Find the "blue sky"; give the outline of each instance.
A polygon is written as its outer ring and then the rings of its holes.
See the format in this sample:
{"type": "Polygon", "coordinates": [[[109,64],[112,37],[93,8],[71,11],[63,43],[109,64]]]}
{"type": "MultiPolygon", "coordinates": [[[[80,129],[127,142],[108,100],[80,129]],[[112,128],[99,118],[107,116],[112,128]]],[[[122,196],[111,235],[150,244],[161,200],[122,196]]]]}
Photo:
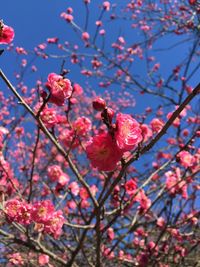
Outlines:
{"type": "MultiPolygon", "coordinates": [[[[4,21],[5,24],[12,26],[15,30],[15,34],[14,45],[21,46],[28,50],[33,50],[35,46],[45,41],[49,37],[59,37],[61,42],[68,41],[76,43],[79,41],[76,36],[72,31],[70,27],[64,20],[60,19],[60,14],[70,6],[74,8],[74,13],[75,21],[79,24],[83,26],[85,10],[82,0],[58,0],[54,1],[50,0],[21,0],[19,1],[7,0],[1,2],[1,17],[4,21]]],[[[161,71],[165,74],[169,74],[169,70],[175,66],[177,62],[181,61],[188,54],[188,42],[170,51],[160,52],[154,52],[158,57],[161,64],[161,71]]],[[[49,72],[57,72],[59,71],[62,60],[51,60],[47,61],[42,60],[36,61],[38,69],[38,76],[44,80],[49,72]]],[[[20,63],[19,58],[8,53],[4,53],[4,55],[0,57],[0,65],[7,74],[12,78],[13,72],[17,70],[17,67],[20,63]]],[[[106,37],[107,39],[107,45],[110,45],[119,33],[127,36],[131,39],[137,39],[139,36],[133,34],[132,30],[128,28],[124,21],[121,25],[116,22],[115,26],[106,37]]],[[[155,98],[148,103],[149,96],[141,96],[135,92],[135,96],[138,110],[142,110],[149,104],[157,105],[161,103],[159,98],[155,98]]],[[[96,0],[92,0],[90,6],[90,21],[94,21],[100,12],[97,7],[104,1],[96,0]]],[[[86,79],[82,76],[73,68],[69,76],[74,82],[78,82],[83,85],[86,79]]],[[[160,40],[157,45],[158,48],[167,48],[168,44],[177,42],[169,37],[167,37],[160,40]]],[[[144,71],[144,64],[138,61],[136,67],[142,75],[144,71]]],[[[31,76],[26,75],[29,78],[30,86],[34,86],[34,81],[31,76]]],[[[119,0],[111,1],[109,2],[116,3],[120,6],[122,2],[119,0]]],[[[93,24],[90,23],[89,29],[94,32],[93,24]]],[[[193,78],[192,85],[196,85],[198,81],[193,78]]],[[[66,68],[71,67],[66,60],[66,68]]],[[[109,23],[106,27],[111,29],[109,23]]],[[[97,88],[95,89],[97,90],[103,91],[101,89],[97,88]]]]}

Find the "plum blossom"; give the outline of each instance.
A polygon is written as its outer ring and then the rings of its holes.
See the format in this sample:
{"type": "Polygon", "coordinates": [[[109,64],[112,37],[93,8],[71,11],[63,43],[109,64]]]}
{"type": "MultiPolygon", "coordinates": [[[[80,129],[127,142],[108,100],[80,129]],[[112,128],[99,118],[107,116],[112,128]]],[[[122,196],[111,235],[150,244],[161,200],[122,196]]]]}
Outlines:
{"type": "Polygon", "coordinates": [[[9,262],[13,265],[16,266],[24,266],[24,261],[20,253],[16,252],[18,253],[13,253],[8,255],[9,262]]]}
{"type": "Polygon", "coordinates": [[[103,4],[103,8],[107,11],[111,10],[110,9],[110,2],[108,1],[104,1],[103,4]]]}
{"type": "Polygon", "coordinates": [[[154,133],[156,133],[160,131],[163,127],[164,126],[164,122],[160,119],[158,118],[154,118],[150,123],[152,129],[154,133]]]}
{"type": "Polygon", "coordinates": [[[166,187],[169,191],[169,194],[175,196],[177,194],[181,194],[183,198],[187,199],[188,196],[187,191],[187,186],[186,181],[182,180],[181,177],[181,172],[180,168],[176,168],[174,172],[170,171],[169,171],[165,173],[166,179],[166,187]]]}
{"type": "Polygon", "coordinates": [[[194,165],[195,160],[194,158],[188,151],[184,150],[180,152],[177,157],[179,158],[180,162],[181,165],[186,168],[188,167],[192,167],[193,163],[194,165]]]}
{"type": "Polygon", "coordinates": [[[74,181],[75,182],[72,182],[69,186],[69,188],[74,196],[77,196],[79,193],[80,189],[78,183],[74,181]]]}
{"type": "Polygon", "coordinates": [[[32,206],[24,201],[23,202],[16,199],[12,199],[8,201],[7,201],[5,205],[5,212],[7,216],[8,220],[17,222],[21,224],[26,225],[30,224],[32,220],[32,206]]]}
{"type": "Polygon", "coordinates": [[[38,260],[39,266],[44,266],[49,263],[49,256],[45,254],[40,254],[38,260]]]}
{"type": "Polygon", "coordinates": [[[2,23],[4,22],[0,21],[0,44],[8,44],[12,42],[14,38],[14,34],[15,36],[13,28],[2,23]]]}
{"type": "Polygon", "coordinates": [[[125,189],[127,194],[131,196],[132,194],[133,196],[137,188],[137,184],[135,180],[133,179],[130,180],[125,183],[125,189]]]}
{"type": "Polygon", "coordinates": [[[73,124],[72,122],[72,127],[75,132],[78,136],[83,136],[85,135],[91,130],[92,126],[91,120],[89,118],[82,116],[84,117],[79,117],[73,124]]]}
{"type": "Polygon", "coordinates": [[[44,225],[44,232],[48,233],[53,235],[56,240],[59,236],[60,236],[62,231],[62,227],[65,221],[65,219],[61,210],[58,210],[53,213],[51,217],[44,225]]]}
{"type": "Polygon", "coordinates": [[[119,113],[116,118],[116,129],[115,136],[116,142],[120,150],[121,150],[124,152],[129,151],[137,146],[142,140],[143,139],[141,130],[140,125],[137,121],[130,116],[131,115],[119,113]]]}
{"type": "Polygon", "coordinates": [[[45,223],[49,221],[52,216],[52,215],[54,211],[54,207],[50,200],[45,200],[43,201],[39,201],[34,203],[33,207],[32,216],[33,220],[38,223],[45,223]]]}
{"type": "Polygon", "coordinates": [[[64,104],[65,100],[69,98],[71,96],[72,92],[72,88],[70,80],[62,77],[62,76],[55,73],[50,73],[48,76],[48,80],[46,84],[46,85],[49,90],[51,95],[50,98],[50,102],[51,102],[59,106],[65,105],[64,104]]]}
{"type": "Polygon", "coordinates": [[[122,152],[118,147],[112,137],[109,133],[104,132],[100,134],[95,136],[94,136],[88,144],[86,148],[87,157],[90,159],[92,166],[98,168],[98,170],[103,171],[111,171],[115,169],[118,161],[120,160],[122,156],[122,152]]]}
{"type": "Polygon", "coordinates": [[[83,32],[82,35],[82,40],[87,41],[89,40],[90,36],[88,32],[83,32]]]}
{"type": "Polygon", "coordinates": [[[50,128],[55,126],[58,122],[56,111],[54,108],[49,108],[46,106],[42,111],[40,114],[41,119],[47,128],[50,128]]]}

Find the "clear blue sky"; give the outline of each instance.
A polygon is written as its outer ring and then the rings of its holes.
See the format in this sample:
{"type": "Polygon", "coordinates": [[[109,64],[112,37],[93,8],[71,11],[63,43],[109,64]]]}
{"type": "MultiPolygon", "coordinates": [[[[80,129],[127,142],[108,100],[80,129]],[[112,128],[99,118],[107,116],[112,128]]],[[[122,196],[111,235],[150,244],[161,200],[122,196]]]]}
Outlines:
{"type": "MultiPolygon", "coordinates": [[[[61,0],[21,0],[19,1],[7,0],[1,2],[1,11],[0,16],[4,21],[5,24],[12,26],[15,30],[15,35],[14,44],[18,46],[23,46],[26,50],[31,50],[40,43],[44,42],[49,37],[59,37],[61,41],[68,41],[76,43],[78,40],[71,30],[69,25],[60,18],[60,13],[67,10],[65,9],[70,6],[74,8],[74,14],[75,20],[79,23],[83,22],[83,18],[85,13],[84,5],[82,0],[67,0],[69,1],[61,0]]],[[[159,58],[159,62],[161,62],[161,68],[164,73],[168,73],[168,70],[172,68],[177,62],[185,57],[187,53],[187,49],[188,45],[182,45],[182,46],[170,52],[170,51],[163,53],[159,58]]],[[[9,53],[4,53],[4,55],[0,57],[0,65],[8,75],[12,77],[13,72],[17,69],[15,64],[19,64],[17,56],[9,55],[9,53]]],[[[39,69],[38,73],[41,78],[45,79],[48,73],[53,71],[55,72],[59,70],[61,62],[62,61],[50,60],[47,62],[36,62],[39,69]]],[[[116,36],[116,31],[124,33],[131,38],[135,38],[131,30],[127,28],[125,24],[123,24],[117,29],[113,29],[107,37],[108,43],[112,41],[116,36]]],[[[93,18],[97,18],[99,13],[98,5],[104,1],[92,0],[90,6],[91,11],[89,15],[93,18]]],[[[143,109],[148,104],[148,97],[145,96],[141,99],[140,95],[135,94],[137,102],[137,108],[141,107],[143,109]]],[[[83,84],[85,78],[73,70],[70,74],[70,78],[75,81],[83,84]]],[[[167,47],[168,42],[173,42],[170,38],[161,40],[157,47],[167,47]]],[[[138,64],[137,68],[142,74],[142,65],[138,64]]],[[[152,103],[158,104],[161,99],[154,99],[152,103]]],[[[115,1],[109,1],[112,3],[116,2],[120,6],[121,0],[117,0],[115,1]]],[[[193,80],[193,86],[199,81],[193,80]]],[[[92,27],[90,24],[90,28],[92,31],[92,27]]],[[[67,62],[65,67],[68,67],[67,62]]]]}

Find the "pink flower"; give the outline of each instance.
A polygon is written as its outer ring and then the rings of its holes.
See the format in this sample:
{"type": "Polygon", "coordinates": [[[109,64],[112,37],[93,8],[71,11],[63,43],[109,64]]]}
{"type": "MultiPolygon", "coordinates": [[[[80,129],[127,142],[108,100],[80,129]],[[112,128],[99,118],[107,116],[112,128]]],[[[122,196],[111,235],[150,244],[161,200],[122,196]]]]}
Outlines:
{"type": "Polygon", "coordinates": [[[60,17],[64,19],[69,23],[71,23],[73,21],[74,17],[70,14],[68,14],[64,12],[63,11],[60,15],[60,17]]]}
{"type": "Polygon", "coordinates": [[[78,140],[78,139],[73,137],[75,137],[75,132],[72,130],[67,129],[63,130],[60,134],[59,138],[60,140],[66,147],[75,148],[79,145],[78,140]]]}
{"type": "Polygon", "coordinates": [[[8,200],[5,205],[5,212],[7,216],[10,221],[14,221],[18,213],[18,209],[20,208],[21,204],[21,202],[17,199],[10,199],[12,200],[8,200]]]}
{"type": "Polygon", "coordinates": [[[50,91],[51,94],[50,99],[51,102],[59,106],[65,105],[64,104],[65,100],[69,98],[71,96],[72,92],[72,88],[70,80],[67,79],[62,77],[61,75],[58,75],[54,73],[50,73],[48,76],[48,80],[46,84],[46,85],[50,91]]]}
{"type": "Polygon", "coordinates": [[[107,231],[107,235],[109,240],[112,241],[114,239],[115,235],[113,228],[109,227],[107,231]]]}
{"type": "Polygon", "coordinates": [[[88,32],[83,32],[82,35],[82,40],[87,41],[89,40],[90,36],[88,32]]]}
{"type": "Polygon", "coordinates": [[[69,188],[74,196],[77,196],[79,193],[80,189],[78,183],[74,181],[74,182],[71,183],[68,188],[69,188]]]}
{"type": "Polygon", "coordinates": [[[0,22],[0,44],[8,44],[12,42],[14,38],[14,32],[13,28],[6,25],[5,26],[1,20],[0,22]]]}
{"type": "Polygon", "coordinates": [[[165,173],[166,179],[166,187],[168,190],[170,195],[175,196],[177,194],[181,194],[183,198],[187,199],[188,196],[187,191],[187,185],[186,181],[182,180],[181,177],[181,172],[179,168],[176,168],[174,172],[170,171],[169,171],[165,173]]]}
{"type": "Polygon", "coordinates": [[[65,219],[64,220],[63,214],[61,210],[58,210],[53,213],[51,217],[44,225],[44,232],[48,233],[53,235],[56,240],[59,236],[60,236],[62,231],[62,227],[64,223],[65,219]]]}
{"type": "Polygon", "coordinates": [[[49,166],[47,169],[47,172],[49,177],[52,182],[57,182],[59,178],[62,174],[63,172],[60,166],[58,165],[51,165],[53,166],[49,166]]]}
{"type": "Polygon", "coordinates": [[[39,266],[44,266],[49,263],[49,256],[45,254],[40,254],[38,260],[39,266]]]}
{"type": "Polygon", "coordinates": [[[134,195],[135,191],[137,188],[137,184],[135,180],[132,179],[128,181],[125,183],[125,189],[127,194],[130,195],[134,195]]]}
{"type": "Polygon", "coordinates": [[[32,221],[32,205],[29,204],[24,201],[23,202],[16,199],[12,199],[12,200],[7,201],[5,205],[5,212],[7,216],[8,220],[17,222],[21,224],[26,225],[30,224],[32,221]]]}
{"type": "Polygon", "coordinates": [[[163,217],[159,217],[157,220],[156,225],[160,227],[161,228],[163,228],[165,225],[165,219],[163,217]]]}
{"type": "Polygon", "coordinates": [[[25,225],[29,225],[32,221],[32,205],[25,202],[21,202],[21,204],[17,212],[17,214],[15,220],[19,223],[25,225]]]}
{"type": "Polygon", "coordinates": [[[101,133],[101,134],[94,136],[90,142],[88,144],[86,148],[87,157],[90,159],[92,166],[97,168],[101,171],[111,171],[115,169],[118,161],[120,160],[122,156],[122,152],[120,151],[112,137],[109,133],[101,133]]]}
{"type": "Polygon", "coordinates": [[[143,124],[140,126],[141,128],[143,138],[143,142],[145,142],[149,140],[149,138],[151,138],[153,134],[152,131],[148,125],[144,124],[143,124]]]}
{"type": "Polygon", "coordinates": [[[49,221],[52,216],[52,215],[54,212],[54,207],[50,200],[43,200],[45,201],[40,201],[36,202],[33,206],[32,217],[35,222],[40,223],[45,223],[49,221]]]}
{"type": "Polygon", "coordinates": [[[63,172],[59,177],[58,182],[58,183],[60,186],[64,186],[69,183],[70,178],[69,177],[66,173],[63,172]]]}
{"type": "MultiPolygon", "coordinates": [[[[172,124],[174,127],[178,127],[180,124],[180,118],[177,117],[173,122],[172,124]]],[[[167,115],[167,119],[170,119],[173,114],[173,112],[169,112],[167,115]]]]}
{"type": "Polygon", "coordinates": [[[155,118],[150,122],[151,127],[153,131],[153,132],[157,133],[158,132],[163,128],[164,124],[164,123],[161,119],[155,118]]]}
{"type": "Polygon", "coordinates": [[[80,198],[83,200],[87,200],[89,197],[89,195],[86,189],[82,187],[81,189],[80,187],[80,198]]]}
{"type": "Polygon", "coordinates": [[[137,121],[130,116],[131,115],[119,113],[117,116],[116,121],[116,129],[115,136],[116,142],[120,150],[121,149],[123,152],[128,151],[129,151],[138,145],[142,140],[143,139],[141,130],[140,125],[137,121]]]}
{"type": "Polygon", "coordinates": [[[183,167],[188,168],[186,167],[190,167],[194,164],[195,160],[193,156],[187,151],[184,150],[180,152],[177,157],[180,159],[180,163],[183,167]]]}
{"type": "Polygon", "coordinates": [[[20,253],[17,252],[17,253],[10,254],[8,255],[9,261],[12,265],[13,267],[13,265],[16,266],[24,266],[24,261],[20,253]]]}
{"type": "Polygon", "coordinates": [[[73,86],[74,91],[73,92],[73,96],[75,94],[77,96],[82,94],[83,93],[83,89],[82,88],[79,84],[75,83],[73,86]]]}
{"type": "Polygon", "coordinates": [[[58,38],[56,37],[52,37],[54,38],[48,38],[47,41],[48,43],[53,44],[57,43],[58,42],[58,38]]]}
{"type": "Polygon", "coordinates": [[[51,108],[45,107],[41,113],[40,114],[41,119],[47,128],[50,128],[55,126],[58,122],[56,111],[54,108],[51,108]]]}
{"type": "Polygon", "coordinates": [[[27,55],[27,51],[22,47],[16,47],[16,53],[21,54],[27,55]]]}
{"type": "Polygon", "coordinates": [[[83,136],[85,135],[91,130],[92,126],[91,120],[89,118],[82,116],[84,117],[79,117],[72,125],[72,127],[75,132],[78,136],[83,136]]]}
{"type": "Polygon", "coordinates": [[[104,3],[103,1],[103,8],[107,11],[111,10],[110,9],[110,2],[109,1],[105,1],[104,3]]]}

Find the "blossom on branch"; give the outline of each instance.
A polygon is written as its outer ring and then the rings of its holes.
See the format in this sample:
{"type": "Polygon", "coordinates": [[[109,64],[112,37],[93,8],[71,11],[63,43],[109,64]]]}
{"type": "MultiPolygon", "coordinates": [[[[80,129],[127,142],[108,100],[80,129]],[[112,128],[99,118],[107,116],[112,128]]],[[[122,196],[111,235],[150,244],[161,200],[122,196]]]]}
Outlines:
{"type": "Polygon", "coordinates": [[[62,76],[55,73],[50,73],[48,76],[48,80],[46,84],[46,85],[50,92],[50,101],[58,106],[60,106],[64,105],[65,100],[69,98],[71,96],[72,92],[72,88],[70,80],[62,77],[62,76]]]}
{"type": "Polygon", "coordinates": [[[86,148],[87,157],[90,159],[92,166],[98,168],[98,170],[103,171],[111,171],[115,169],[118,161],[121,159],[123,153],[122,152],[118,147],[112,137],[109,133],[104,132],[98,135],[94,136],[90,142],[88,144],[86,148]]]}
{"type": "Polygon", "coordinates": [[[116,142],[120,150],[121,150],[124,152],[129,151],[136,147],[142,140],[143,139],[141,130],[140,125],[137,121],[130,116],[131,115],[119,113],[118,115],[117,113],[116,124],[116,129],[115,136],[116,142]]]}
{"type": "Polygon", "coordinates": [[[0,44],[8,44],[12,42],[14,38],[14,31],[12,27],[6,25],[5,26],[1,20],[0,22],[0,44]]]}

